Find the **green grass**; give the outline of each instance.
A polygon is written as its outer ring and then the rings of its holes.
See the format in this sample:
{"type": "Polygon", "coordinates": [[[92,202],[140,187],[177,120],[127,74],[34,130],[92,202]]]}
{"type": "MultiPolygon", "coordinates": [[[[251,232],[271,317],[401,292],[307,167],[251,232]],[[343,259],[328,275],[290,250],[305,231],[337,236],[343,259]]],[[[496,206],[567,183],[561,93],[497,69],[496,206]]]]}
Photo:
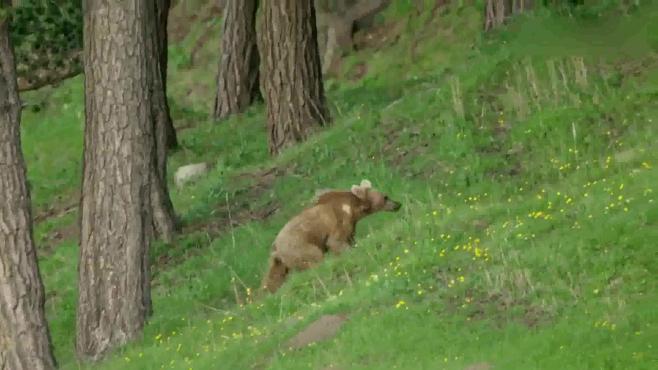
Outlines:
{"type": "Polygon", "coordinates": [[[23,111],[22,124],[22,144],[24,155],[29,166],[28,175],[30,181],[32,201],[38,209],[48,209],[56,205],[77,203],[76,191],[81,174],[81,152],[84,126],[83,81],[82,75],[63,82],[58,88],[48,87],[25,94],[21,99],[29,106],[23,111]]]}
{"type": "MultiPolygon", "coordinates": [[[[41,265],[48,296],[47,309],[58,359],[64,369],[206,369],[221,368],[321,369],[331,365],[343,369],[461,369],[482,361],[502,369],[650,369],[655,367],[658,330],[655,249],[658,238],[658,153],[658,53],[657,7],[645,5],[621,20],[560,17],[540,11],[490,35],[481,35],[480,8],[456,6],[440,17],[415,17],[411,8],[398,4],[378,20],[389,30],[401,29],[397,42],[379,50],[366,49],[348,56],[345,67],[366,63],[369,72],[359,82],[341,78],[326,83],[335,125],[273,160],[267,156],[263,105],[223,122],[208,121],[218,38],[211,37],[193,68],[184,60],[200,31],[171,48],[170,97],[182,147],[170,158],[170,172],[183,163],[203,160],[213,163],[210,175],[180,192],[172,188],[172,198],[189,231],[170,245],[158,244],[154,250],[154,315],[144,331],[144,338],[121,349],[99,365],[77,364],[73,353],[77,253],[76,240],[52,241],[51,234],[75,223],[75,213],[59,215],[37,225],[41,265]],[[319,268],[294,275],[278,293],[243,305],[263,275],[271,242],[279,228],[310,199],[316,188],[350,186],[364,178],[405,205],[399,213],[376,214],[359,223],[356,248],[338,258],[329,256],[319,268]],[[293,352],[285,351],[284,342],[321,314],[348,313],[350,317],[335,339],[293,352]],[[229,218],[239,220],[270,205],[279,209],[271,217],[224,228],[229,218]],[[282,171],[280,176],[239,175],[261,173],[274,166],[282,171]],[[220,231],[199,226],[217,222],[220,231]]],[[[24,114],[23,138],[35,206],[40,210],[78,193],[83,115],[81,77],[55,88],[26,94],[24,100],[48,99],[43,111],[24,114]]]]}

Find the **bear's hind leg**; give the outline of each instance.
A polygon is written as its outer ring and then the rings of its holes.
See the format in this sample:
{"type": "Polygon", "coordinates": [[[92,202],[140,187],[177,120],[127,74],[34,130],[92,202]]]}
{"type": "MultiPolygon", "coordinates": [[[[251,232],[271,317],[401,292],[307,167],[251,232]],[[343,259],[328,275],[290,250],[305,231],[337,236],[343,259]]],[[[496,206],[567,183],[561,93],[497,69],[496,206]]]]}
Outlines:
{"type": "Polygon", "coordinates": [[[323,260],[324,254],[322,250],[318,246],[308,243],[307,243],[296,250],[295,256],[289,256],[289,258],[283,258],[289,268],[300,271],[305,270],[311,268],[315,266],[323,260]]]}

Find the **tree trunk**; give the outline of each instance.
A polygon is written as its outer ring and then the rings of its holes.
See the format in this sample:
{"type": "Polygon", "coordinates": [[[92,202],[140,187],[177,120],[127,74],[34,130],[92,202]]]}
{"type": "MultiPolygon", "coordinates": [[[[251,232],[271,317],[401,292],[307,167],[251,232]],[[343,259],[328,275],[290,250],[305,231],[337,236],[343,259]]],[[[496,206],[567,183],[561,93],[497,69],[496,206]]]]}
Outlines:
{"type": "Polygon", "coordinates": [[[353,35],[358,25],[362,27],[371,23],[374,16],[389,5],[389,0],[366,0],[336,1],[316,0],[316,16],[318,35],[318,46],[321,57],[322,75],[335,74],[342,58],[345,54],[352,51],[354,47],[353,35]]]}
{"type": "MultiPolygon", "coordinates": [[[[21,107],[16,79],[16,71],[13,51],[9,38],[7,18],[0,14],[0,192],[2,199],[0,203],[0,370],[29,370],[56,369],[56,364],[53,355],[48,327],[45,316],[45,295],[38,265],[33,236],[30,197],[26,181],[26,170],[20,142],[20,125],[21,107]]],[[[0,0],[0,12],[10,5],[8,0],[0,0]]]]}
{"type": "Polygon", "coordinates": [[[328,124],[330,117],[326,106],[317,41],[316,21],[313,1],[280,0],[282,1],[264,1],[258,41],[259,52],[262,58],[260,70],[261,85],[267,107],[270,154],[276,155],[287,147],[304,140],[317,128],[328,124]]]}
{"type": "Polygon", "coordinates": [[[258,0],[236,0],[228,2],[224,10],[224,19],[220,60],[217,78],[217,92],[213,112],[214,119],[222,119],[234,114],[243,113],[260,95],[258,81],[259,56],[257,46],[255,25],[258,0]]]}
{"type": "Polygon", "coordinates": [[[167,98],[167,88],[166,83],[167,79],[168,57],[168,35],[167,30],[169,10],[171,5],[170,0],[156,0],[156,9],[158,20],[157,24],[158,46],[159,50],[158,55],[158,59],[160,63],[160,69],[162,84],[162,88],[165,98],[165,108],[166,113],[164,117],[164,129],[166,133],[166,148],[173,149],[178,146],[178,142],[176,133],[170,114],[167,98]]]}
{"type": "Polygon", "coordinates": [[[118,2],[107,0],[85,0],[84,5],[85,123],[83,176],[80,213],[81,226],[76,337],[76,349],[80,359],[99,360],[112,349],[139,336],[151,307],[148,256],[150,244],[157,227],[158,216],[166,191],[162,183],[156,134],[165,132],[161,129],[162,86],[159,59],[154,56],[158,54],[156,5],[148,1],[118,2]]]}
{"type": "Polygon", "coordinates": [[[152,60],[158,60],[160,64],[154,65],[152,69],[153,112],[155,120],[155,127],[154,131],[155,137],[157,170],[156,175],[158,180],[152,182],[152,203],[156,235],[166,242],[170,242],[177,228],[173,206],[170,199],[167,182],[167,165],[168,149],[177,146],[176,134],[172,122],[166,94],[167,66],[167,21],[170,4],[170,0],[158,0],[155,2],[157,19],[155,26],[157,30],[148,45],[152,60]]]}
{"type": "Polygon", "coordinates": [[[508,18],[512,16],[532,9],[534,5],[534,0],[486,0],[485,5],[485,19],[484,30],[488,31],[497,27],[505,23],[508,18]]]}

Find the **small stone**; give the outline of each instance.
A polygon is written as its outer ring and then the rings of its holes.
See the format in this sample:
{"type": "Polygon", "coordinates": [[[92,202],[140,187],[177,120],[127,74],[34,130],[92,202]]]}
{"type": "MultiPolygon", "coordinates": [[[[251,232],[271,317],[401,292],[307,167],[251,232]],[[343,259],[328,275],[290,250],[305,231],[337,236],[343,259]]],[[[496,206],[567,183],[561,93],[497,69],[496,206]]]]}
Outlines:
{"type": "Polygon", "coordinates": [[[191,164],[179,167],[176,171],[174,177],[174,181],[177,187],[180,188],[195,179],[204,175],[208,172],[209,168],[207,163],[201,163],[191,164]]]}
{"type": "Polygon", "coordinates": [[[465,370],[490,370],[493,368],[492,367],[489,363],[483,362],[479,363],[476,363],[469,366],[464,369],[465,370]]]}
{"type": "Polygon", "coordinates": [[[287,342],[286,347],[291,349],[295,349],[303,347],[309,344],[325,340],[335,336],[342,325],[347,319],[347,315],[342,314],[340,315],[324,315],[309,325],[289,341],[287,342]]]}

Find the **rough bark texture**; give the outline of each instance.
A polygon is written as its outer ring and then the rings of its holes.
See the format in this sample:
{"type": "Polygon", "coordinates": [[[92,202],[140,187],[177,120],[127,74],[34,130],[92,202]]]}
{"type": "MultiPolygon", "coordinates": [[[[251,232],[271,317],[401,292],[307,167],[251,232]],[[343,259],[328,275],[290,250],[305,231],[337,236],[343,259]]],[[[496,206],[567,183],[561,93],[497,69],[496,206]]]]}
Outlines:
{"type": "Polygon", "coordinates": [[[257,47],[255,23],[258,0],[236,0],[228,2],[224,12],[223,32],[221,44],[221,54],[217,78],[217,92],[214,105],[213,115],[215,119],[225,118],[233,114],[241,113],[260,95],[258,81],[259,57],[257,47]]]}
{"type": "Polygon", "coordinates": [[[176,133],[170,114],[168,103],[166,98],[167,90],[166,82],[167,80],[168,56],[168,33],[167,31],[169,11],[171,6],[170,0],[156,0],[156,9],[158,20],[157,24],[158,46],[159,50],[158,55],[158,59],[160,63],[160,69],[162,84],[162,90],[165,97],[165,114],[163,117],[164,121],[163,123],[166,136],[166,148],[172,149],[178,147],[178,142],[176,133]]]}
{"type": "Polygon", "coordinates": [[[156,0],[156,8],[157,22],[155,22],[156,31],[148,44],[148,49],[151,56],[148,60],[156,60],[160,62],[152,68],[152,79],[151,83],[153,94],[152,100],[155,122],[156,170],[157,181],[152,181],[152,203],[156,235],[164,241],[170,242],[177,228],[173,206],[170,200],[167,182],[167,165],[168,149],[177,146],[177,140],[171,117],[166,95],[167,59],[167,21],[170,4],[170,0],[156,0]]]}
{"type": "Polygon", "coordinates": [[[534,5],[534,0],[486,0],[485,5],[485,19],[484,30],[488,31],[497,27],[505,23],[508,18],[512,16],[532,9],[534,5]]]}
{"type": "MultiPolygon", "coordinates": [[[[0,195],[1,199],[0,204],[0,370],[29,370],[54,369],[56,365],[52,351],[49,331],[44,312],[45,296],[38,266],[32,231],[32,223],[30,197],[26,182],[26,171],[20,143],[20,123],[21,105],[19,99],[13,50],[9,40],[7,20],[0,15],[0,195]]],[[[0,0],[0,11],[9,5],[9,0],[0,0]]]]}
{"type": "Polygon", "coordinates": [[[161,88],[157,41],[156,8],[154,2],[144,1],[119,2],[108,0],[85,0],[84,5],[85,122],[83,179],[80,212],[81,233],[80,238],[79,283],[76,335],[76,348],[79,358],[87,360],[99,360],[112,349],[139,336],[151,307],[148,253],[160,207],[153,202],[167,193],[154,184],[161,183],[155,134],[158,129],[158,108],[162,95],[157,90],[161,88]]]}
{"type": "Polygon", "coordinates": [[[353,50],[353,34],[358,23],[365,23],[379,12],[388,6],[390,0],[353,0],[345,1],[315,0],[317,14],[318,44],[321,57],[322,73],[325,74],[335,72],[343,55],[353,50]]]}
{"type": "Polygon", "coordinates": [[[270,154],[277,154],[283,149],[306,139],[315,129],[328,123],[329,115],[326,106],[317,41],[315,10],[313,1],[280,0],[282,1],[265,1],[262,5],[262,23],[259,31],[258,46],[262,61],[260,70],[261,86],[267,106],[269,141],[270,154]]]}

